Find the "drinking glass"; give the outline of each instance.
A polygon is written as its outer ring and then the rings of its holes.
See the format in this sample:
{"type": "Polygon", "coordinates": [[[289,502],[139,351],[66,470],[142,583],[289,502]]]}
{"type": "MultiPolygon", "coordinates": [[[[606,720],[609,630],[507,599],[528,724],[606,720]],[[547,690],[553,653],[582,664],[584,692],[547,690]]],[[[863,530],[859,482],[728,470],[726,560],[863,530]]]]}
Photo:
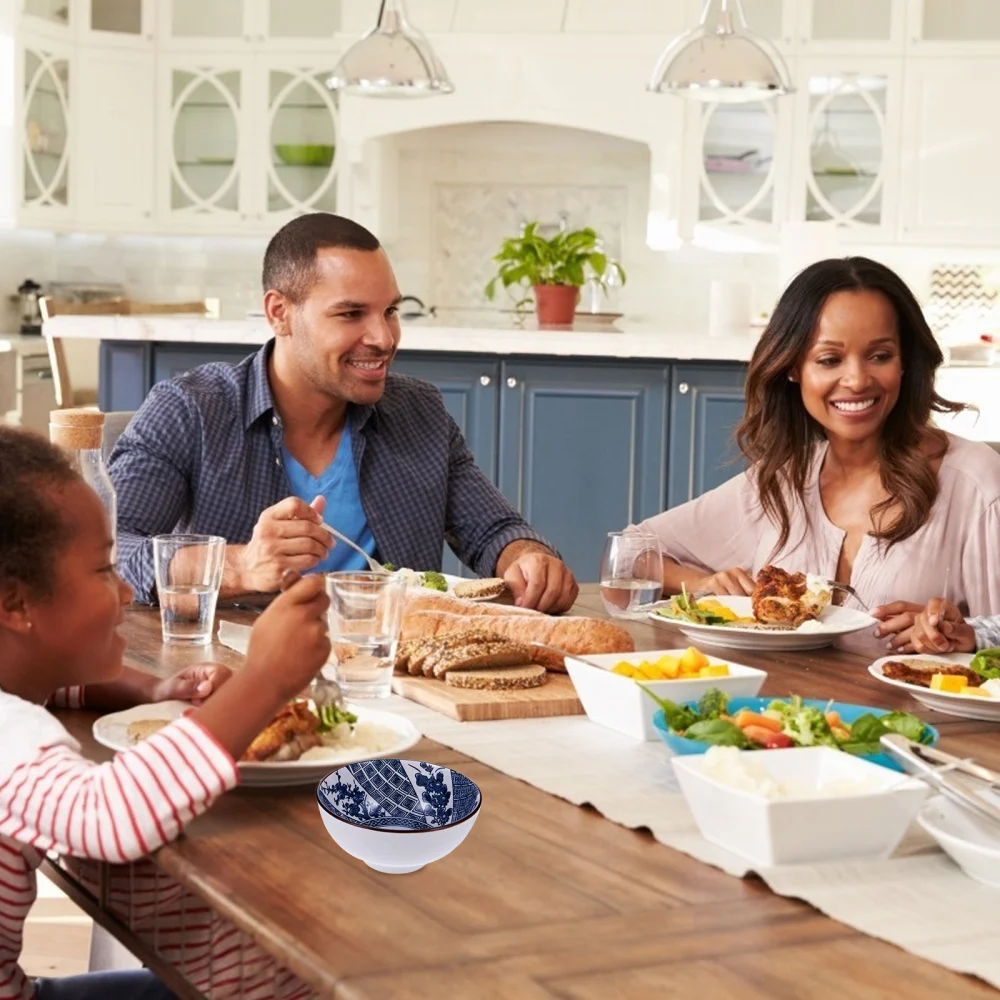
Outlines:
{"type": "Polygon", "coordinates": [[[662,560],[658,538],[650,532],[635,528],[608,533],[602,559],[600,578],[600,592],[605,609],[614,618],[636,617],[644,613],[638,609],[659,599],[662,592],[662,560]]]}
{"type": "Polygon", "coordinates": [[[402,617],[406,583],[400,576],[375,572],[343,571],[325,574],[326,587],[330,602],[328,617],[329,633],[332,647],[331,658],[323,674],[330,666],[345,698],[386,698],[391,692],[391,680],[402,617]]]}
{"type": "Polygon", "coordinates": [[[154,567],[161,617],[162,636],[165,643],[182,643],[192,645],[208,645],[212,640],[215,612],[223,574],[226,540],[219,536],[184,534],[172,534],[153,537],[154,567]]]}

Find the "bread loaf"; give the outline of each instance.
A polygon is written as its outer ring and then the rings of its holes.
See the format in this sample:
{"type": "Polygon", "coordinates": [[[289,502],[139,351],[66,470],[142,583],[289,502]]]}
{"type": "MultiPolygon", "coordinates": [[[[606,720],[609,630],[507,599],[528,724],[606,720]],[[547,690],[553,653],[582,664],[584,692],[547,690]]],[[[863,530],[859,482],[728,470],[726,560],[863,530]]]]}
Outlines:
{"type": "Polygon", "coordinates": [[[508,589],[504,580],[499,578],[467,580],[455,584],[453,591],[455,597],[461,599],[472,599],[485,600],[494,599],[506,593],[508,589]]]}
{"type": "MultiPolygon", "coordinates": [[[[457,645],[442,641],[442,650],[430,663],[430,672],[434,677],[443,678],[447,672],[466,669],[508,667],[524,665],[532,663],[532,649],[528,645],[503,639],[485,643],[457,645]]],[[[424,674],[428,676],[428,666],[425,661],[424,674]]]]}
{"type": "MultiPolygon", "coordinates": [[[[540,614],[497,614],[474,616],[436,611],[422,611],[405,614],[401,634],[404,639],[432,636],[439,638],[472,629],[491,633],[495,636],[525,643],[539,643],[570,654],[596,654],[634,651],[634,643],[628,632],[612,622],[584,617],[552,617],[540,614]]],[[[554,670],[564,671],[563,656],[558,652],[535,648],[532,652],[534,661],[554,670]]]]}
{"type": "Polygon", "coordinates": [[[472,616],[505,615],[541,616],[541,613],[530,609],[523,609],[508,605],[496,605],[429,591],[422,589],[416,589],[406,597],[405,615],[430,611],[472,616]]]}
{"type": "Polygon", "coordinates": [[[537,665],[526,665],[488,670],[473,670],[449,671],[446,675],[446,683],[450,686],[461,688],[479,690],[519,690],[539,687],[547,682],[547,673],[544,667],[537,665]]]}

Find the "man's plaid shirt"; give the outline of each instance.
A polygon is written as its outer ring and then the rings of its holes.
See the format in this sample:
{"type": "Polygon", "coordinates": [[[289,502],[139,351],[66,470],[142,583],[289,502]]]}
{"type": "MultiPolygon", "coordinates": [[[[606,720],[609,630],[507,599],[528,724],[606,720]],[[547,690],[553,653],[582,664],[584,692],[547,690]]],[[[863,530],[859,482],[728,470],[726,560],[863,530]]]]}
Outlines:
{"type": "MultiPolygon", "coordinates": [[[[155,589],[151,536],[175,532],[221,535],[234,545],[248,542],[261,512],[292,494],[282,462],[282,423],[274,405],[266,372],[273,341],[239,364],[211,363],[155,385],[114,448],[109,471],[117,492],[117,547],[119,572],[135,591],[137,601],[153,602],[155,589]]],[[[445,539],[465,565],[481,576],[493,576],[500,553],[512,541],[529,538],[546,544],[480,470],[436,388],[424,381],[389,373],[383,398],[373,406],[348,406],[362,506],[382,561],[423,571],[440,568],[445,539]]]]}

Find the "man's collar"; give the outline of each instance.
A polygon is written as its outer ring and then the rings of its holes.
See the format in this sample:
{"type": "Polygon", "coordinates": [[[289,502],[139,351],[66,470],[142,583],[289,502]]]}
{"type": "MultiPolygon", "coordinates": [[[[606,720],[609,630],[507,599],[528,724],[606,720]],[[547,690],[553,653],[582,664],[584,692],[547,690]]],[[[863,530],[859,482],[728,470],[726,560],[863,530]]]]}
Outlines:
{"type": "MultiPolygon", "coordinates": [[[[256,354],[252,363],[247,386],[247,402],[245,420],[246,430],[263,416],[275,413],[274,401],[268,377],[269,362],[274,346],[273,338],[256,354]]],[[[377,425],[378,419],[378,405],[349,405],[347,411],[352,430],[361,431],[372,418],[377,425]]]]}

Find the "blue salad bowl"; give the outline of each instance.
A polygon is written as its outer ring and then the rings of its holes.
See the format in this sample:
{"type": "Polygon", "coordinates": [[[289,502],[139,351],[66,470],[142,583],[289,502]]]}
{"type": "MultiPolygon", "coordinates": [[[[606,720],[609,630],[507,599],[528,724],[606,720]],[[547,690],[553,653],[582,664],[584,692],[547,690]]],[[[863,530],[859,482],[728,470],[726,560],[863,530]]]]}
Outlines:
{"type": "MultiPolygon", "coordinates": [[[[654,715],[653,724],[659,736],[672,752],[679,755],[695,755],[705,753],[711,744],[685,738],[673,732],[667,723],[662,709],[658,709],[654,715]]],[[[803,705],[816,707],[821,710],[838,712],[844,722],[851,724],[863,715],[870,714],[878,717],[890,714],[890,710],[815,699],[802,699],[803,705]]],[[[734,715],[744,708],[759,714],[773,701],[783,699],[754,697],[750,698],[734,698],[729,701],[727,713],[734,715]]],[[[903,771],[902,767],[886,753],[856,755],[863,759],[896,771],[903,771]]],[[[926,745],[934,746],[939,738],[939,731],[927,724],[925,740],[926,745]]],[[[680,706],[697,710],[697,702],[680,706]]]]}
{"type": "Polygon", "coordinates": [[[322,779],[317,788],[317,800],[322,821],[330,836],[344,851],[381,873],[398,874],[413,872],[447,855],[465,839],[479,815],[482,799],[478,786],[463,774],[450,768],[419,761],[386,758],[356,762],[337,769],[322,779]]]}

